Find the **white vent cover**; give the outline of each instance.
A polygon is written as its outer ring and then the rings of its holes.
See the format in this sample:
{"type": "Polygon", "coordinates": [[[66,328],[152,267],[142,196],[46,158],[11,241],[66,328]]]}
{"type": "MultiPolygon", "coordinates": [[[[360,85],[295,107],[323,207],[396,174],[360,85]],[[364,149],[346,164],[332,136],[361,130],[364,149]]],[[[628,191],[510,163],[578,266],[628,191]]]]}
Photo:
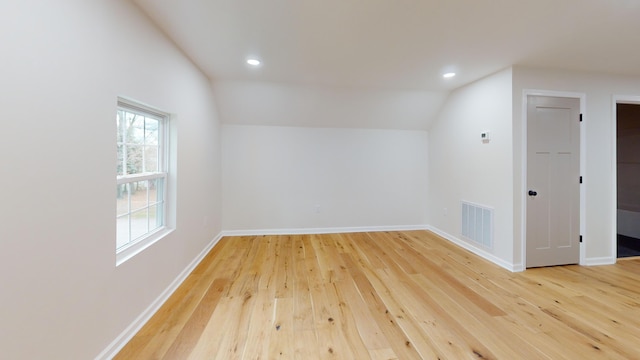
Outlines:
{"type": "Polygon", "coordinates": [[[462,228],[461,233],[463,238],[487,248],[492,248],[493,244],[493,209],[488,207],[462,201],[462,211],[461,222],[462,228]]]}

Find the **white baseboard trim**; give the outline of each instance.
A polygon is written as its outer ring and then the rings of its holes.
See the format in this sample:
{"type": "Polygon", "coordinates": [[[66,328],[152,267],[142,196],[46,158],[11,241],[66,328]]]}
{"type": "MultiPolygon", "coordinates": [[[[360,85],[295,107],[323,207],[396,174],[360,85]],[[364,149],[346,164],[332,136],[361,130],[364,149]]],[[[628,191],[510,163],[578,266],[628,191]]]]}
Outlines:
{"type": "Polygon", "coordinates": [[[321,228],[306,228],[284,229],[271,229],[249,230],[230,230],[222,231],[222,236],[248,236],[271,235],[293,235],[316,234],[346,233],[363,232],[399,231],[428,230],[428,225],[397,225],[395,226],[380,226],[358,227],[343,227],[321,228]]]}
{"type": "Polygon", "coordinates": [[[597,257],[595,258],[586,258],[585,261],[584,265],[587,266],[611,265],[616,263],[616,258],[612,257],[597,257]]]}
{"type": "Polygon", "coordinates": [[[512,272],[521,272],[526,270],[525,265],[521,263],[519,264],[513,264],[513,268],[512,272]]]}
{"type": "Polygon", "coordinates": [[[471,244],[462,240],[439,229],[432,226],[428,226],[427,230],[431,231],[436,234],[457,245],[489,261],[495,264],[512,272],[524,271],[522,264],[513,264],[505,261],[499,258],[483,249],[475,247],[471,244]]]}
{"type": "Polygon", "coordinates": [[[431,231],[438,235],[471,252],[486,259],[487,260],[512,272],[524,271],[523,264],[511,264],[487,252],[434,227],[429,225],[399,225],[397,226],[381,226],[359,227],[310,228],[282,229],[237,230],[228,230],[222,231],[222,236],[250,236],[273,235],[294,235],[317,234],[343,233],[364,232],[399,231],[426,230],[431,231]]]}
{"type": "Polygon", "coordinates": [[[224,236],[220,232],[201,252],[176,278],[136,319],[103,351],[96,357],[96,360],[108,359],[112,359],[133,337],[160,308],[202,260],[218,242],[224,236]]]}

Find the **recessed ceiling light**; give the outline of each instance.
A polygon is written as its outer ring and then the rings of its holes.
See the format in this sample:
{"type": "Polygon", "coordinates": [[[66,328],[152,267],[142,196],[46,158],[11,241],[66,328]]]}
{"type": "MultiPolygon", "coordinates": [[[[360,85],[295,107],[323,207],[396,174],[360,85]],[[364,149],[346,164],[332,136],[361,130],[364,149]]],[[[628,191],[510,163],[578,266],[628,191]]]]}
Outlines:
{"type": "Polygon", "coordinates": [[[450,72],[448,73],[443,74],[443,77],[446,78],[451,78],[455,76],[456,74],[457,73],[450,72]]]}
{"type": "Polygon", "coordinates": [[[261,64],[260,60],[256,59],[251,58],[253,59],[249,59],[245,62],[248,62],[246,63],[253,66],[257,66],[261,64]]]}

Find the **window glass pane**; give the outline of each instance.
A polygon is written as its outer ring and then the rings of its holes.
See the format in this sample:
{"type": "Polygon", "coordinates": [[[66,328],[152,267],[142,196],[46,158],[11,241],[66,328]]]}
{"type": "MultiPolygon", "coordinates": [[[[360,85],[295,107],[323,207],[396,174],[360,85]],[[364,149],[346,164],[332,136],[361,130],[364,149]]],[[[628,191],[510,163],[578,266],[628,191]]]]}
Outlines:
{"type": "Polygon", "coordinates": [[[123,161],[124,155],[124,146],[122,145],[117,145],[117,175],[124,175],[123,171],[124,167],[123,161]]]}
{"type": "Polygon", "coordinates": [[[135,211],[148,206],[147,199],[148,194],[147,193],[148,181],[139,181],[137,182],[130,183],[131,203],[131,211],[135,211]]]}
{"type": "Polygon", "coordinates": [[[127,124],[131,124],[136,116],[137,115],[128,111],[124,110],[125,118],[127,124]]]}
{"type": "Polygon", "coordinates": [[[118,249],[125,245],[129,243],[130,239],[130,235],[129,230],[130,232],[129,221],[129,215],[125,215],[117,218],[117,240],[116,249],[118,249]]]}
{"type": "Polygon", "coordinates": [[[127,114],[133,116],[128,117],[128,122],[127,135],[126,142],[132,144],[140,144],[140,145],[144,143],[144,118],[143,116],[127,113],[127,114]]]}
{"type": "Polygon", "coordinates": [[[159,120],[147,117],[145,121],[145,144],[150,145],[158,145],[159,135],[159,120]]]}
{"type": "Polygon", "coordinates": [[[127,153],[127,174],[138,174],[143,172],[143,147],[141,146],[130,145],[126,147],[127,153]]]}
{"type": "Polygon", "coordinates": [[[163,213],[162,215],[163,208],[163,204],[156,204],[158,205],[154,205],[149,208],[149,230],[152,231],[158,228],[163,226],[163,213]]]}
{"type": "Polygon", "coordinates": [[[131,213],[131,239],[134,240],[144,235],[149,231],[148,226],[148,210],[147,208],[131,213]]]}
{"type": "Polygon", "coordinates": [[[122,143],[123,139],[123,135],[125,127],[125,122],[124,111],[122,110],[118,110],[117,113],[116,121],[117,125],[117,141],[118,143],[122,143]]]}
{"type": "Polygon", "coordinates": [[[117,215],[121,215],[125,214],[129,212],[129,203],[128,184],[121,184],[117,186],[117,215]]]}
{"type": "Polygon", "coordinates": [[[163,183],[163,179],[152,179],[154,180],[149,180],[149,190],[148,188],[149,196],[149,205],[153,204],[157,202],[161,202],[163,197],[163,191],[162,187],[163,183]]]}
{"type": "Polygon", "coordinates": [[[160,171],[158,161],[158,146],[146,146],[144,150],[145,151],[144,158],[144,170],[147,172],[156,172],[160,171]]]}

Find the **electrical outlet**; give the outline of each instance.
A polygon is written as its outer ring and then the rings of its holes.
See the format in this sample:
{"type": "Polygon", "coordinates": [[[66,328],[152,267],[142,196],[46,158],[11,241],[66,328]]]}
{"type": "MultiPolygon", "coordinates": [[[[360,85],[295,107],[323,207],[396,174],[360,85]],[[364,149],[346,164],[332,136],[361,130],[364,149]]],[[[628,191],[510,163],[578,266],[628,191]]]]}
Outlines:
{"type": "Polygon", "coordinates": [[[314,207],[315,213],[320,213],[320,205],[315,205],[314,207]]]}
{"type": "Polygon", "coordinates": [[[446,208],[443,208],[443,215],[446,217],[448,214],[448,208],[444,207],[446,208]]]}

